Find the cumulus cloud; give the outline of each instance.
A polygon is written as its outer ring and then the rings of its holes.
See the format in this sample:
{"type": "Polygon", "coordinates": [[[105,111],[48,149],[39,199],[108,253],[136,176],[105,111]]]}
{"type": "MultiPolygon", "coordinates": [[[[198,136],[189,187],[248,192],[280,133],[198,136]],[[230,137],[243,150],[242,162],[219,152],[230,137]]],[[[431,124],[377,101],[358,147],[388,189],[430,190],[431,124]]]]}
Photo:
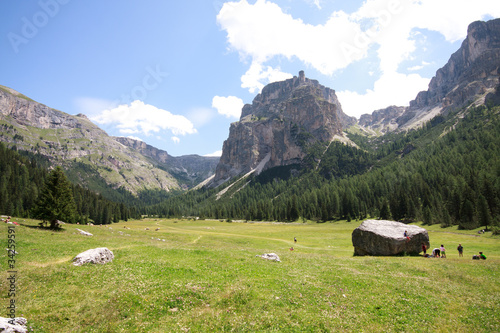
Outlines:
{"type": "Polygon", "coordinates": [[[175,136],[171,137],[171,140],[176,144],[180,143],[180,138],[179,138],[175,136]]]}
{"type": "Polygon", "coordinates": [[[135,136],[127,136],[127,138],[133,139],[139,141],[144,141],[140,138],[135,136]]]}
{"type": "MultiPolygon", "coordinates": [[[[399,65],[404,61],[410,59],[416,48],[416,29],[435,31],[443,35],[446,40],[451,43],[465,38],[468,23],[488,17],[500,17],[500,6],[496,5],[497,0],[478,0],[472,7],[467,0],[365,0],[358,10],[349,14],[343,11],[334,11],[323,24],[311,25],[286,13],[275,3],[265,0],[257,0],[253,5],[244,0],[229,2],[223,5],[217,17],[217,21],[222,29],[226,31],[229,48],[239,53],[243,61],[250,59],[250,67],[242,77],[242,87],[253,93],[260,90],[276,76],[286,79],[286,74],[265,64],[275,57],[290,59],[295,58],[325,75],[331,75],[368,56],[368,51],[373,48],[377,51],[377,60],[381,76],[374,84],[373,88],[361,93],[346,91],[340,93],[346,100],[340,99],[346,112],[353,115],[360,115],[359,110],[369,108],[368,113],[375,109],[371,106],[397,104],[405,98],[403,104],[414,98],[418,91],[426,89],[429,78],[423,78],[416,74],[405,75],[398,72],[399,65]]],[[[319,1],[312,1],[319,7],[319,1]]]]}
{"type": "Polygon", "coordinates": [[[222,155],[222,150],[219,150],[213,153],[204,155],[206,157],[221,157],[222,155]]]}
{"type": "Polygon", "coordinates": [[[364,93],[357,93],[349,90],[337,92],[338,97],[342,105],[342,109],[350,115],[358,117],[363,114],[370,113],[375,110],[384,108],[391,105],[406,106],[409,102],[415,98],[417,92],[427,89],[429,80],[416,74],[409,75],[392,72],[383,75],[380,79],[375,82],[373,89],[366,90],[364,93]]]}
{"type": "Polygon", "coordinates": [[[128,134],[134,134],[141,133],[148,135],[152,132],[159,132],[162,130],[169,130],[176,136],[196,133],[197,131],[189,120],[183,116],[173,114],[165,110],[160,109],[152,105],[145,104],[141,101],[137,100],[130,104],[120,105],[114,108],[105,110],[90,119],[99,124],[115,124],[121,133],[128,134]]]}
{"type": "Polygon", "coordinates": [[[266,84],[278,81],[282,81],[293,77],[293,75],[289,73],[282,72],[279,68],[273,68],[270,66],[264,66],[260,63],[258,61],[254,61],[248,70],[241,78],[242,83],[241,86],[243,88],[247,88],[252,93],[260,92],[266,84]]]}
{"type": "Polygon", "coordinates": [[[291,15],[284,13],[278,5],[264,0],[258,0],[254,5],[250,4],[245,0],[225,3],[217,16],[217,20],[220,25],[227,33],[227,41],[232,49],[238,52],[244,57],[251,57],[253,63],[261,64],[275,56],[282,56],[289,58],[296,57],[304,62],[325,73],[332,74],[335,70],[344,68],[353,61],[361,58],[363,54],[354,54],[351,58],[347,58],[339,44],[352,42],[357,33],[361,32],[359,25],[349,20],[349,16],[343,11],[334,12],[326,23],[322,25],[312,25],[304,23],[301,19],[295,19],[291,15]]]}
{"type": "Polygon", "coordinates": [[[225,116],[229,118],[239,118],[241,114],[241,111],[244,105],[243,101],[239,98],[234,96],[223,97],[219,96],[214,96],[212,102],[212,107],[216,109],[218,113],[225,116]]]}

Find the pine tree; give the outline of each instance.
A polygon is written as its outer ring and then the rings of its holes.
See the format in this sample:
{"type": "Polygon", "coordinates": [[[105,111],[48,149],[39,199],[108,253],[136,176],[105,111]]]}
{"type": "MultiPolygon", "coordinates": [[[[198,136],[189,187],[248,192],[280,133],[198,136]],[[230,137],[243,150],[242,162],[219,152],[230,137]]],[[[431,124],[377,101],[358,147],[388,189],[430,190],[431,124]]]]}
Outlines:
{"type": "Polygon", "coordinates": [[[51,228],[58,228],[57,220],[63,220],[72,223],[74,220],[76,213],[76,206],[73,197],[72,188],[63,171],[59,166],[48,174],[48,176],[44,187],[41,192],[34,210],[34,216],[44,221],[49,221],[51,228]]]}

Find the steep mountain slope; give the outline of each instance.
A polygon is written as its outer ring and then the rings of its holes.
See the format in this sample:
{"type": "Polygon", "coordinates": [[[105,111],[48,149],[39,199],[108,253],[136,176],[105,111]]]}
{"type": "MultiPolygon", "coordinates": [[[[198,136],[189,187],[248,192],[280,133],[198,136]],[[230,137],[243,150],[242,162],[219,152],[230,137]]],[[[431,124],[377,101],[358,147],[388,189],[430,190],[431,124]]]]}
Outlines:
{"type": "Polygon", "coordinates": [[[308,147],[316,143],[324,143],[328,144],[335,138],[345,140],[343,133],[343,125],[350,125],[355,123],[355,118],[348,117],[342,111],[341,106],[333,90],[321,85],[316,81],[306,78],[302,70],[297,77],[280,82],[272,83],[263,88],[262,92],[255,97],[251,105],[247,104],[243,107],[240,121],[231,124],[229,138],[224,142],[222,157],[217,167],[215,177],[212,184],[216,186],[221,184],[233,177],[255,171],[259,172],[274,167],[291,165],[300,163],[307,154],[308,147]]]}
{"type": "Polygon", "coordinates": [[[219,157],[207,157],[196,155],[170,156],[167,152],[149,145],[142,141],[124,137],[114,137],[114,139],[128,147],[135,149],[144,156],[148,157],[158,163],[158,167],[163,168],[176,178],[183,189],[187,189],[197,185],[206,179],[214,175],[216,167],[220,159],[219,157]]]}
{"type": "MultiPolygon", "coordinates": [[[[169,165],[169,159],[162,160],[153,156],[143,155],[141,151],[123,143],[128,141],[111,137],[81,114],[73,116],[38,103],[9,88],[0,87],[0,125],[2,129],[0,139],[10,146],[14,145],[19,149],[39,153],[48,157],[55,164],[64,166],[72,180],[83,184],[92,189],[99,183],[106,184],[114,189],[123,188],[134,194],[146,190],[161,190],[168,191],[191,187],[214,170],[214,160],[201,157],[175,158],[173,163],[169,165]],[[169,168],[177,172],[178,179],[168,172],[169,168]],[[184,163],[191,163],[190,167],[184,167],[184,163]],[[194,158],[198,163],[192,163],[194,158]],[[198,168],[192,167],[198,164],[198,168]]],[[[156,154],[168,156],[166,152],[156,154]]]]}
{"type": "Polygon", "coordinates": [[[401,106],[396,113],[394,107],[376,111],[371,115],[362,115],[359,124],[367,128],[377,131],[388,132],[400,129],[412,128],[420,125],[437,115],[460,109],[471,103],[477,105],[484,104],[486,96],[495,94],[495,88],[499,85],[500,71],[500,19],[496,19],[485,22],[481,21],[474,22],[469,25],[466,38],[459,49],[450,58],[446,65],[437,71],[435,77],[430,81],[428,90],[420,92],[403,112],[401,106]]]}

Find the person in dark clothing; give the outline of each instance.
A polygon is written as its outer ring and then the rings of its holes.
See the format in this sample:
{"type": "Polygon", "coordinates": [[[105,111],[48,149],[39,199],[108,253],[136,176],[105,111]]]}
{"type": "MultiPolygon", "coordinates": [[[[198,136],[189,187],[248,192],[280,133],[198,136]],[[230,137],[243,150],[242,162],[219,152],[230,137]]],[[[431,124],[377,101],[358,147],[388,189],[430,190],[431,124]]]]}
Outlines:
{"type": "Polygon", "coordinates": [[[459,257],[463,257],[463,247],[460,243],[459,246],[457,248],[459,255],[459,257]]]}

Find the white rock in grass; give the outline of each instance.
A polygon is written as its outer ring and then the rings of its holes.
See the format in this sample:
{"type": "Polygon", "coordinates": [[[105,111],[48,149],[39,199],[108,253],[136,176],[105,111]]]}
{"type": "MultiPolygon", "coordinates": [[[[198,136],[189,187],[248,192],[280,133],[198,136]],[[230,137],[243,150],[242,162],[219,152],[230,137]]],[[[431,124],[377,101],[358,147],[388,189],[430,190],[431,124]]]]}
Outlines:
{"type": "Polygon", "coordinates": [[[114,256],[112,252],[107,248],[101,248],[91,249],[77,255],[73,260],[73,264],[76,266],[80,266],[87,263],[98,264],[104,264],[113,260],[114,256]]]}
{"type": "Polygon", "coordinates": [[[22,317],[10,318],[6,318],[0,317],[0,332],[5,333],[26,333],[27,331],[27,319],[26,319],[22,317]]]}
{"type": "Polygon", "coordinates": [[[80,229],[75,229],[82,235],[88,236],[92,236],[94,235],[90,233],[82,230],[80,229]]]}
{"type": "Polygon", "coordinates": [[[261,255],[256,255],[256,257],[261,257],[261,258],[275,261],[280,262],[280,259],[278,255],[274,253],[265,253],[261,255]]]}

